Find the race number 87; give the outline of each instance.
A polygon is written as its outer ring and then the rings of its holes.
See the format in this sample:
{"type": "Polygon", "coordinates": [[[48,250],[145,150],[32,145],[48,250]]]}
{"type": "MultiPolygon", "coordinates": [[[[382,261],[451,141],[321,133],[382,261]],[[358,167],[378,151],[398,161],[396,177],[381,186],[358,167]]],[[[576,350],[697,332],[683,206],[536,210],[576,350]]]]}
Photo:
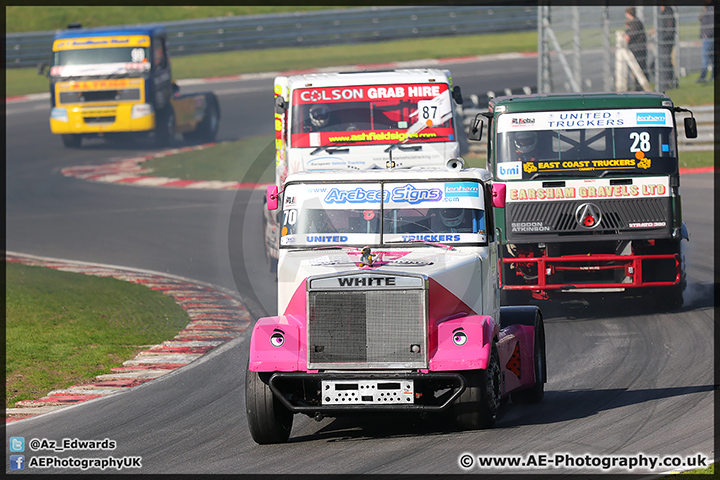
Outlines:
{"type": "Polygon", "coordinates": [[[433,123],[437,123],[440,119],[438,113],[438,105],[436,101],[430,100],[424,101],[418,101],[418,107],[419,119],[424,123],[429,120],[433,123]]]}

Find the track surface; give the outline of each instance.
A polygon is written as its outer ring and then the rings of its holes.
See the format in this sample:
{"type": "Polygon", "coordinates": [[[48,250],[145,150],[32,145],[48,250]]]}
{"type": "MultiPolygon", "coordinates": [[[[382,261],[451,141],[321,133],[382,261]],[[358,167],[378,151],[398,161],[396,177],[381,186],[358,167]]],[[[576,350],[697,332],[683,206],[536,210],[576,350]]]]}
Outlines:
{"type": "MultiPolygon", "coordinates": [[[[610,455],[687,456],[699,453],[714,459],[713,365],[714,191],[711,175],[686,175],[681,178],[684,217],[692,236],[687,249],[689,288],[688,303],[680,312],[664,313],[596,299],[587,304],[545,308],[549,379],[544,402],[536,406],[506,405],[494,430],[458,433],[440,420],[394,416],[314,420],[298,416],[288,445],[256,446],[248,433],[244,410],[244,375],[248,352],[248,334],[219,347],[196,363],[133,390],[6,426],[7,437],[113,439],[118,445],[113,452],[41,452],[46,455],[84,457],[141,456],[144,473],[463,473],[457,461],[463,452],[475,455],[546,453],[610,455]]],[[[264,264],[261,230],[261,191],[194,191],[97,184],[61,176],[62,167],[112,161],[153,151],[149,143],[132,147],[89,142],[80,150],[65,150],[48,129],[49,107],[46,102],[9,103],[6,108],[6,250],[171,273],[237,291],[255,318],[275,311],[275,283],[264,264]]],[[[223,113],[219,141],[272,133],[272,80],[252,80],[185,88],[190,91],[211,89],[220,95],[223,113]]],[[[536,85],[536,58],[448,65],[465,94],[536,85]]],[[[568,468],[538,470],[534,473],[603,473],[602,469],[568,468]]],[[[481,470],[475,466],[469,472],[498,473],[502,470],[481,470]]],[[[254,181],[238,169],[237,180],[254,181]]]]}

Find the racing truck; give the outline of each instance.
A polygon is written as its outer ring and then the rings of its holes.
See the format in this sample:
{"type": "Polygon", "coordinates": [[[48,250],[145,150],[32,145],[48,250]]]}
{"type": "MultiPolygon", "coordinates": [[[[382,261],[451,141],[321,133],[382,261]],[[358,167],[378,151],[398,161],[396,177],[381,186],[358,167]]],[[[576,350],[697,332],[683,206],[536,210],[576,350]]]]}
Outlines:
{"type": "MultiPolygon", "coordinates": [[[[152,133],[158,146],[167,146],[178,132],[189,141],[212,142],[218,131],[220,116],[219,102],[213,93],[180,94],[178,85],[172,81],[166,31],[160,26],[83,28],[78,24],[72,24],[54,36],[52,47],[52,57],[49,70],[51,106],[50,127],[53,134],[59,134],[66,148],[80,148],[84,137],[125,138],[129,135],[145,135],[152,133]]],[[[37,71],[41,74],[45,73],[47,64],[42,64],[37,71]]]]}
{"type": "Polygon", "coordinates": [[[545,337],[542,314],[538,306],[499,306],[498,243],[491,206],[490,173],[482,169],[425,168],[367,170],[362,176],[346,170],[289,174],[281,192],[274,184],[267,188],[267,209],[280,209],[281,228],[278,269],[278,315],[258,319],[252,330],[245,394],[248,424],[253,439],[260,444],[287,442],[296,413],[317,419],[370,412],[440,415],[462,429],[488,428],[495,422],[501,402],[540,402],[546,380],[545,337]]]}
{"type": "MultiPolygon", "coordinates": [[[[681,240],[688,240],[688,231],[682,220],[675,112],[690,112],[675,105],[666,94],[648,92],[614,93],[595,93],[545,94],[506,96],[491,99],[487,112],[479,114],[471,126],[469,140],[481,140],[484,114],[489,120],[487,169],[491,170],[499,207],[495,211],[500,232],[503,303],[536,299],[567,299],[588,293],[630,296],[651,292],[665,308],[681,307],[686,283],[681,240]]],[[[685,135],[690,138],[697,136],[697,127],[691,111],[685,122],[685,135]]]]}
{"type": "MultiPolygon", "coordinates": [[[[275,118],[276,152],[275,184],[281,187],[287,175],[299,171],[315,171],[345,169],[353,171],[362,171],[375,168],[398,168],[414,166],[431,166],[444,167],[447,160],[460,156],[460,138],[465,142],[462,122],[456,114],[455,104],[462,104],[462,95],[459,86],[452,86],[452,78],[449,70],[429,69],[399,69],[373,72],[341,72],[280,76],[275,79],[275,118]]],[[[272,272],[275,268],[277,257],[277,219],[264,209],[266,254],[272,272]]]]}

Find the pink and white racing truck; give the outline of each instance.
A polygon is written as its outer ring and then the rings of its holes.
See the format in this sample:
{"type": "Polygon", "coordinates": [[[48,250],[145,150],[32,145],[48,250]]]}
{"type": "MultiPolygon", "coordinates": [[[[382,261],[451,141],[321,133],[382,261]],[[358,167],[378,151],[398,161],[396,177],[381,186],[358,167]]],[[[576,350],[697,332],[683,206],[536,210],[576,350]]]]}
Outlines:
{"type": "Polygon", "coordinates": [[[499,307],[498,239],[494,225],[489,171],[478,169],[462,169],[460,160],[452,160],[448,168],[370,169],[361,175],[345,171],[296,173],[289,175],[281,193],[276,186],[268,186],[267,205],[270,210],[281,208],[278,272],[278,316],[260,318],[253,327],[246,381],[246,408],[251,436],[259,444],[286,442],[289,437],[295,413],[301,413],[317,419],[368,412],[450,413],[461,429],[489,428],[495,421],[501,401],[511,397],[514,402],[537,402],[542,400],[546,378],[545,341],[542,314],[536,306],[499,307]]]}

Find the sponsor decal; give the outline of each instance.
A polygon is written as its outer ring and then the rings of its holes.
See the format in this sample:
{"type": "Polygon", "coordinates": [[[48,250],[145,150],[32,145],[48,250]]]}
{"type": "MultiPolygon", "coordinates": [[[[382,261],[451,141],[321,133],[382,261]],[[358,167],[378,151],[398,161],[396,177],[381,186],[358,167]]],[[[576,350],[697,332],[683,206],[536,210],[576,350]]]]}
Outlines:
{"type": "Polygon", "coordinates": [[[667,225],[666,222],[632,222],[634,223],[629,223],[628,227],[631,228],[647,228],[660,227],[664,227],[667,225]]]}
{"type": "Polygon", "coordinates": [[[666,117],[664,112],[657,113],[637,113],[636,119],[637,125],[665,125],[666,121],[666,117]]]}
{"type": "Polygon", "coordinates": [[[512,162],[503,162],[498,164],[498,175],[500,179],[520,179],[522,176],[521,170],[520,170],[522,162],[518,161],[514,161],[512,162]]]}
{"type": "Polygon", "coordinates": [[[338,277],[337,280],[340,287],[359,287],[382,286],[396,286],[396,277],[371,277],[363,276],[361,277],[338,277]]]}
{"type": "Polygon", "coordinates": [[[325,202],[330,204],[334,203],[338,204],[349,203],[380,203],[382,199],[382,194],[380,190],[366,190],[358,186],[357,188],[349,190],[342,190],[338,188],[332,188],[327,194],[324,199],[325,202]]]}
{"type": "Polygon", "coordinates": [[[394,188],[391,193],[391,201],[396,202],[406,202],[411,204],[415,204],[423,202],[437,202],[443,199],[443,191],[438,188],[430,188],[426,189],[422,188],[417,188],[410,184],[404,186],[394,188]]]}
{"type": "Polygon", "coordinates": [[[444,84],[397,84],[399,85],[339,87],[333,87],[298,89],[293,92],[293,104],[326,103],[356,101],[369,101],[374,100],[397,99],[405,100],[433,98],[448,90],[448,86],[444,84]]]}
{"type": "Polygon", "coordinates": [[[523,118],[519,118],[516,117],[512,118],[511,124],[514,128],[515,127],[521,126],[519,127],[528,126],[534,126],[535,124],[535,119],[531,117],[523,118]]]}
{"type": "Polygon", "coordinates": [[[470,182],[453,182],[445,184],[445,197],[457,197],[464,196],[479,197],[479,184],[470,182]]]}
{"type": "Polygon", "coordinates": [[[508,193],[510,201],[537,200],[557,200],[581,198],[612,198],[635,197],[651,197],[664,196],[667,192],[667,187],[662,184],[646,184],[644,185],[625,185],[589,186],[554,188],[511,188],[508,193]]]}
{"type": "Polygon", "coordinates": [[[331,242],[335,243],[340,242],[348,242],[348,237],[344,235],[307,235],[305,240],[309,243],[320,243],[331,242]]]}
{"type": "Polygon", "coordinates": [[[673,127],[672,118],[665,109],[659,108],[652,109],[619,109],[597,110],[574,110],[555,112],[532,112],[532,117],[527,113],[505,113],[498,116],[497,133],[507,132],[529,127],[535,130],[554,130],[604,128],[623,128],[639,126],[656,126],[673,127]]]}
{"type": "Polygon", "coordinates": [[[460,241],[460,234],[421,234],[419,235],[402,235],[402,241],[414,241],[421,240],[419,241],[439,242],[460,241]]]}
{"type": "Polygon", "coordinates": [[[67,50],[72,49],[85,49],[94,48],[144,46],[150,46],[150,40],[148,36],[140,35],[134,35],[128,36],[88,37],[56,40],[53,45],[53,51],[67,50]]]}
{"type": "Polygon", "coordinates": [[[511,223],[511,231],[520,233],[521,232],[535,232],[550,231],[550,227],[543,224],[543,222],[519,222],[515,223],[511,223]]]}

